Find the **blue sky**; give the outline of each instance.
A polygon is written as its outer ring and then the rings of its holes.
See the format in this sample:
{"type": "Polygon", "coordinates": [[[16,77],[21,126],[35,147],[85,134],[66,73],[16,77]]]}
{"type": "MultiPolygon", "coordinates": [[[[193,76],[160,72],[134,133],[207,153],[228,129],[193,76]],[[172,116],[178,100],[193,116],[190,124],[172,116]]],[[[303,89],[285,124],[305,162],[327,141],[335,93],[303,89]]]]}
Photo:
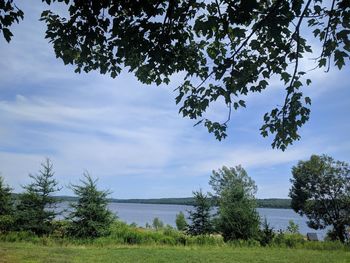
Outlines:
{"type": "MultiPolygon", "coordinates": [[[[230,122],[228,139],[219,142],[202,127],[193,127],[194,122],[180,116],[174,99],[176,95],[173,90],[182,79],[182,74],[172,76],[171,85],[158,87],[141,85],[132,74],[125,72],[115,79],[95,73],[75,74],[71,66],[65,66],[61,60],[56,59],[52,48],[44,38],[45,27],[38,19],[44,6],[27,3],[20,4],[25,13],[25,20],[14,28],[14,38],[9,45],[0,37],[0,170],[3,177],[17,192],[21,191],[21,185],[28,183],[28,174],[37,172],[46,156],[53,161],[57,179],[63,187],[61,194],[72,194],[67,187],[70,183],[77,183],[86,169],[95,177],[99,177],[99,187],[112,190],[112,196],[118,198],[149,198],[190,196],[193,190],[201,188],[209,191],[208,181],[212,170],[224,166],[243,165],[258,185],[258,198],[287,197],[290,184],[291,168],[299,160],[306,159],[312,154],[328,154],[339,160],[350,161],[349,123],[350,107],[350,73],[348,64],[341,72],[334,68],[326,74],[321,70],[311,72],[312,84],[303,91],[312,97],[311,119],[301,130],[302,139],[284,152],[270,148],[271,139],[262,138],[259,134],[263,114],[281,102],[281,84],[275,80],[264,94],[255,94],[247,98],[247,108],[234,112],[230,122]]],[[[227,116],[225,110],[220,105],[211,109],[210,115],[223,121],[227,116]]],[[[307,69],[313,68],[312,60],[308,60],[302,65],[307,69]]]]}

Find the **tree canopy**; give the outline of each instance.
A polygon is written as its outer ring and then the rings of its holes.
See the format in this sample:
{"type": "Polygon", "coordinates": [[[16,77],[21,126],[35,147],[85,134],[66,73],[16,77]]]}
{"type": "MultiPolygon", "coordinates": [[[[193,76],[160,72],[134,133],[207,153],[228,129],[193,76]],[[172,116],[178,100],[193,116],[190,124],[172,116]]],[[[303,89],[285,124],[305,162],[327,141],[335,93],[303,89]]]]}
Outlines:
{"type": "MultiPolygon", "coordinates": [[[[274,136],[272,146],[284,150],[289,145],[300,138],[299,129],[309,118],[311,99],[303,95],[302,86],[309,85],[311,81],[300,66],[307,53],[312,52],[311,43],[319,46],[321,51],[315,55],[315,68],[325,68],[327,72],[332,64],[342,69],[349,58],[350,50],[350,2],[346,0],[245,0],[240,1],[218,0],[200,1],[196,0],[182,1],[169,0],[129,1],[117,1],[103,0],[97,1],[41,0],[49,5],[55,2],[61,2],[68,11],[62,15],[51,9],[42,12],[41,19],[47,24],[46,37],[52,44],[57,57],[65,63],[76,65],[76,72],[97,70],[114,78],[125,68],[132,72],[143,83],[168,84],[172,75],[179,72],[184,73],[184,80],[177,89],[176,103],[180,104],[180,114],[203,124],[219,140],[227,136],[227,127],[232,111],[246,106],[244,98],[248,94],[265,91],[270,85],[273,78],[280,79],[280,87],[285,90],[285,98],[279,105],[265,114],[260,131],[264,137],[270,134],[274,136]],[[206,112],[216,101],[227,106],[227,117],[222,120],[212,120],[207,118],[206,112]],[[310,30],[304,30],[303,24],[308,26],[310,30]]],[[[0,29],[8,43],[12,36],[10,29],[11,25],[23,18],[24,14],[15,4],[16,0],[0,0],[0,29]]]]}
{"type": "Polygon", "coordinates": [[[344,242],[347,237],[346,232],[346,228],[350,226],[350,167],[346,162],[336,161],[331,157],[324,155],[320,156],[314,155],[307,161],[301,161],[295,166],[292,169],[293,178],[291,179],[292,187],[289,194],[292,199],[292,208],[301,215],[306,215],[309,219],[308,224],[311,228],[318,229],[323,229],[329,226],[333,227],[332,236],[344,242]]]}
{"type": "Polygon", "coordinates": [[[250,178],[245,170],[240,166],[228,168],[224,166],[223,168],[213,172],[210,178],[209,184],[211,185],[214,191],[214,196],[218,202],[218,207],[217,228],[222,233],[224,240],[245,239],[255,238],[258,234],[260,220],[259,215],[256,209],[257,204],[256,203],[255,196],[257,189],[254,181],[250,178]]]}

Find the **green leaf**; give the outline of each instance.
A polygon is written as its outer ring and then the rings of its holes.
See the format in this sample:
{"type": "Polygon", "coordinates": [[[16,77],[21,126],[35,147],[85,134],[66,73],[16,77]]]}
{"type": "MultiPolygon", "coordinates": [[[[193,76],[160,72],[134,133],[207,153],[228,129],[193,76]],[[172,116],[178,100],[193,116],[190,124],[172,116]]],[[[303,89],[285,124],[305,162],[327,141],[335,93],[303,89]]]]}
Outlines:
{"type": "Polygon", "coordinates": [[[3,33],[4,37],[8,43],[11,41],[11,38],[13,35],[8,28],[3,28],[2,31],[3,29],[3,33]]]}
{"type": "Polygon", "coordinates": [[[305,97],[305,103],[311,105],[311,99],[309,97],[305,97]]]}

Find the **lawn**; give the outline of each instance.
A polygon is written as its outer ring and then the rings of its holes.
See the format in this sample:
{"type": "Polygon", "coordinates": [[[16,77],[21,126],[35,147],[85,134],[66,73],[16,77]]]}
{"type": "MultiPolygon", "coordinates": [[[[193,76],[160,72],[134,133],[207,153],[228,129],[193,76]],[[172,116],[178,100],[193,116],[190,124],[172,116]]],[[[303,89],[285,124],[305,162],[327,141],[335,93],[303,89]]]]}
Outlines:
{"type": "Polygon", "coordinates": [[[186,262],[240,262],[244,263],[255,262],[266,262],[270,263],[277,262],[292,262],[305,263],[310,262],[320,263],[343,262],[350,263],[350,253],[342,250],[328,251],[299,249],[281,248],[266,248],[256,247],[252,248],[246,247],[242,248],[222,247],[182,247],[160,246],[114,246],[108,247],[86,246],[60,246],[56,245],[50,246],[37,245],[23,242],[12,243],[0,242],[0,262],[103,262],[186,262]]]}

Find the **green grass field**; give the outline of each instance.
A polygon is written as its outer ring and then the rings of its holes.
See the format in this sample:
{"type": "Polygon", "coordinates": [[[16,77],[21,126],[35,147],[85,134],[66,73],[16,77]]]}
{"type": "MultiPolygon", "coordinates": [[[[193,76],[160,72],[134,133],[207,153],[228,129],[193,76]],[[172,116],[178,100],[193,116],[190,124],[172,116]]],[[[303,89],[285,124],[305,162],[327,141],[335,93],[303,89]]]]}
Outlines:
{"type": "Polygon", "coordinates": [[[350,263],[350,252],[341,250],[327,251],[298,249],[282,248],[245,247],[241,248],[205,246],[200,247],[156,246],[112,246],[108,247],[88,246],[60,246],[56,245],[50,246],[37,245],[23,242],[10,243],[4,242],[0,242],[0,262],[124,262],[195,262],[240,262],[244,263],[255,262],[262,262],[271,263],[275,262],[320,263],[350,263]]]}

